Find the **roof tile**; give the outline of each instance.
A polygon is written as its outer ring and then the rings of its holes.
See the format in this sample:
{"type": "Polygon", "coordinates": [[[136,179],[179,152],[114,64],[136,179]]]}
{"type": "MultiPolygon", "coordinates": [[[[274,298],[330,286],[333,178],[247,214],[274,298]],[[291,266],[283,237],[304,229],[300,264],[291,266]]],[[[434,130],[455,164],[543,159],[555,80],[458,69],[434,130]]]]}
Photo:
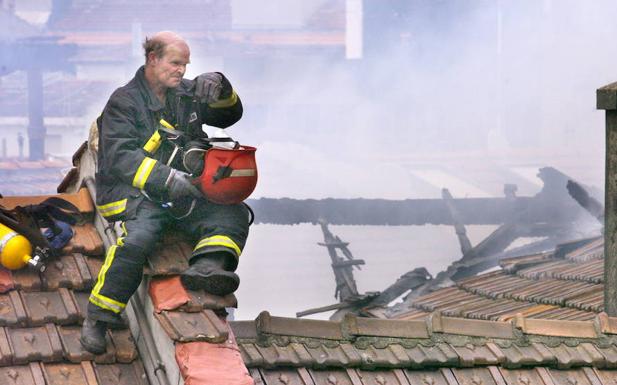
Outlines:
{"type": "Polygon", "coordinates": [[[455,351],[447,344],[440,343],[432,346],[427,346],[417,345],[416,347],[407,349],[407,353],[411,359],[412,367],[418,368],[427,367],[450,366],[455,366],[459,363],[459,358],[455,351]]]}
{"type": "Polygon", "coordinates": [[[109,343],[109,334],[107,337],[107,350],[105,353],[96,356],[84,350],[79,340],[81,327],[75,326],[67,326],[69,327],[57,326],[64,351],[64,357],[69,361],[75,363],[79,363],[83,361],[94,361],[96,358],[96,362],[101,363],[115,363],[116,352],[113,344],[109,343]]]}
{"type": "Polygon", "coordinates": [[[185,385],[214,384],[253,385],[253,381],[242,360],[236,344],[232,337],[227,343],[219,344],[215,344],[204,342],[198,342],[180,343],[176,344],[176,359],[184,380],[185,385]],[[209,365],[202,365],[205,361],[209,365]]]}
{"type": "Polygon", "coordinates": [[[164,310],[174,310],[189,302],[190,298],[188,293],[180,281],[180,276],[173,276],[169,277],[161,277],[150,279],[149,294],[154,306],[154,310],[159,313],[164,310]]]}
{"type": "Polygon", "coordinates": [[[179,274],[188,268],[188,256],[185,252],[185,249],[178,243],[171,243],[162,249],[161,247],[157,248],[154,254],[149,256],[148,260],[148,264],[143,274],[154,276],[163,275],[179,274]]]}
{"type": "Polygon", "coordinates": [[[366,357],[362,356],[356,349],[351,349],[349,344],[341,344],[337,346],[318,345],[318,346],[304,346],[313,359],[313,366],[317,367],[342,366],[340,365],[351,366],[357,366],[364,361],[366,357]]]}
{"type": "Polygon", "coordinates": [[[490,370],[487,368],[480,368],[458,369],[456,368],[451,370],[460,384],[489,385],[501,385],[501,383],[497,383],[493,377],[490,370]]]}
{"type": "Polygon", "coordinates": [[[89,223],[77,226],[78,225],[72,226],[74,234],[69,242],[63,249],[63,253],[67,254],[76,253],[80,253],[93,256],[99,256],[104,254],[104,245],[93,224],[89,223]]]}
{"type": "Polygon", "coordinates": [[[7,334],[6,328],[2,328],[0,332],[0,365],[7,365],[13,362],[13,354],[9,340],[7,334]]]}
{"type": "Polygon", "coordinates": [[[138,354],[134,340],[129,329],[118,329],[110,331],[112,341],[116,351],[116,358],[117,362],[124,363],[130,363],[134,361],[138,358],[138,354]]]}
{"type": "Polygon", "coordinates": [[[92,283],[92,277],[88,271],[84,271],[82,264],[78,265],[74,256],[72,255],[65,255],[48,263],[46,269],[42,274],[43,286],[48,290],[56,290],[60,288],[70,288],[80,290],[90,288],[92,283]],[[88,274],[84,277],[82,274],[88,274]]]}
{"type": "Polygon", "coordinates": [[[514,332],[512,324],[508,322],[473,320],[441,316],[439,313],[433,313],[430,319],[433,331],[443,333],[500,338],[514,338],[514,332]]]}
{"type": "Polygon", "coordinates": [[[78,208],[81,213],[92,213],[95,209],[87,189],[83,188],[76,193],[51,195],[19,196],[6,196],[0,199],[0,204],[8,209],[12,209],[18,206],[37,204],[52,196],[67,200],[78,208]]]}
{"type": "Polygon", "coordinates": [[[595,368],[591,371],[601,380],[602,384],[613,384],[617,383],[617,371],[611,370],[605,370],[595,369],[595,368]]]}
{"type": "Polygon", "coordinates": [[[346,327],[350,334],[354,335],[377,336],[382,336],[408,338],[429,338],[426,320],[408,321],[390,320],[374,319],[357,317],[350,314],[343,320],[346,327]]]}
{"type": "Polygon", "coordinates": [[[12,291],[7,294],[0,295],[0,326],[26,326],[28,318],[19,294],[17,291],[12,291]]]}
{"type": "Polygon", "coordinates": [[[131,364],[123,364],[105,365],[95,364],[94,369],[100,385],[148,385],[147,379],[143,367],[136,361],[131,364]]]}
{"type": "Polygon", "coordinates": [[[362,384],[373,384],[377,385],[381,384],[388,385],[408,385],[408,381],[403,371],[399,369],[389,371],[371,371],[357,370],[355,371],[362,382],[362,384]]]}
{"type": "Polygon", "coordinates": [[[526,366],[541,366],[550,365],[556,363],[556,359],[552,353],[544,345],[537,343],[531,343],[533,344],[520,346],[513,344],[506,347],[501,347],[501,350],[506,358],[506,359],[502,365],[507,368],[518,368],[526,366]]]}
{"type": "Polygon", "coordinates": [[[507,384],[526,385],[553,385],[544,383],[537,371],[525,369],[526,370],[516,369],[512,369],[498,368],[501,374],[505,380],[507,384]]]}
{"type": "Polygon", "coordinates": [[[137,362],[130,364],[126,364],[104,365],[94,364],[94,370],[99,381],[99,385],[146,385],[148,384],[143,367],[137,362]]]}
{"type": "MultiPolygon", "coordinates": [[[[355,385],[360,385],[363,383],[359,381],[354,382],[350,376],[349,370],[322,370],[318,371],[309,369],[309,373],[314,380],[316,384],[320,384],[355,385]]],[[[353,376],[357,377],[354,371],[353,376]]]]}
{"type": "Polygon", "coordinates": [[[592,379],[588,378],[585,372],[580,370],[559,370],[547,369],[551,377],[556,384],[565,384],[588,385],[597,385],[597,378],[593,377],[592,379]],[[594,380],[594,382],[590,381],[594,380]]]}
{"type": "Polygon", "coordinates": [[[62,325],[71,324],[77,322],[79,318],[79,312],[70,292],[66,289],[62,288],[57,291],[45,292],[20,292],[28,320],[29,326],[40,326],[49,323],[53,323],[62,325]]]}
{"type": "Polygon", "coordinates": [[[598,337],[594,324],[589,321],[567,321],[563,320],[559,322],[555,322],[550,320],[524,318],[521,316],[515,318],[515,326],[527,334],[534,334],[550,336],[575,337],[580,338],[594,338],[598,337]]]}
{"type": "Polygon", "coordinates": [[[284,368],[279,369],[275,370],[260,369],[260,370],[255,369],[250,371],[252,376],[255,380],[255,385],[285,384],[292,385],[315,385],[307,370],[303,368],[296,369],[284,368]]]}
{"type": "Polygon", "coordinates": [[[447,380],[453,377],[452,373],[449,369],[429,370],[405,370],[405,374],[409,379],[411,384],[419,384],[426,385],[424,384],[439,385],[451,385],[457,383],[447,380]]]}
{"type": "Polygon", "coordinates": [[[0,293],[4,293],[14,289],[14,283],[13,278],[11,272],[3,267],[0,267],[0,293]]]}
{"type": "Polygon", "coordinates": [[[8,338],[13,356],[13,364],[24,364],[33,361],[41,361],[48,362],[61,360],[63,352],[61,342],[55,327],[52,323],[44,326],[31,328],[19,328],[11,329],[8,338]]]}
{"type": "Polygon", "coordinates": [[[304,319],[294,319],[270,316],[269,312],[261,312],[256,320],[256,325],[258,334],[263,333],[269,334],[290,335],[297,335],[307,337],[312,337],[330,339],[344,339],[339,322],[304,319]]]}
{"type": "Polygon", "coordinates": [[[12,272],[13,280],[15,289],[18,289],[28,291],[40,291],[42,286],[41,279],[38,272],[33,269],[21,269],[12,272]]]}
{"type": "Polygon", "coordinates": [[[86,361],[79,364],[42,364],[42,366],[44,377],[48,385],[97,385],[96,375],[90,362],[86,361]]]}
{"type": "Polygon", "coordinates": [[[41,368],[38,363],[31,363],[28,365],[0,368],[0,383],[7,385],[45,385],[45,382],[41,368]]]}
{"type": "Polygon", "coordinates": [[[203,312],[197,313],[189,313],[174,311],[164,311],[154,314],[161,324],[161,326],[174,341],[186,342],[197,341],[220,342],[225,341],[228,337],[228,329],[219,318],[211,310],[204,310],[203,312]]]}
{"type": "Polygon", "coordinates": [[[460,359],[460,365],[463,367],[469,367],[489,365],[498,365],[500,362],[500,358],[495,355],[487,346],[478,345],[474,345],[470,343],[463,346],[453,346],[460,359]]]}

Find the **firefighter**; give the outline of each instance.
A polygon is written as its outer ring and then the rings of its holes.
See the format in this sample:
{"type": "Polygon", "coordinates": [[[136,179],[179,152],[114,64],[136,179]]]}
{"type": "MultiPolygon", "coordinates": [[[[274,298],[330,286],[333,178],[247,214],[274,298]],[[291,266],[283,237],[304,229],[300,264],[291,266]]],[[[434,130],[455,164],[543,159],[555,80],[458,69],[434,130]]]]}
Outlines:
{"type": "Polygon", "coordinates": [[[143,44],[146,60],[130,82],[113,93],[98,120],[99,144],[96,179],[97,195],[97,209],[110,222],[121,221],[122,233],[115,244],[108,249],[105,260],[89,299],[87,316],[83,324],[80,341],[86,350],[97,355],[106,351],[105,333],[108,327],[120,322],[120,316],[131,296],[140,284],[146,259],[160,240],[164,230],[173,227],[185,232],[196,241],[189,263],[189,268],[181,274],[181,282],[190,290],[203,290],[221,296],[234,292],[239,284],[239,277],[234,273],[248,234],[249,211],[243,204],[221,205],[207,201],[204,196],[193,184],[180,159],[169,162],[175,148],[173,143],[163,140],[158,130],[160,122],[182,131],[190,140],[207,137],[202,128],[202,123],[224,129],[241,119],[243,109],[240,99],[225,76],[216,72],[205,73],[192,80],[183,78],[191,54],[186,42],[174,32],[164,31],[147,38],[143,44]],[[189,199],[195,202],[194,208],[187,217],[180,220],[169,213],[170,202],[189,199]]]}

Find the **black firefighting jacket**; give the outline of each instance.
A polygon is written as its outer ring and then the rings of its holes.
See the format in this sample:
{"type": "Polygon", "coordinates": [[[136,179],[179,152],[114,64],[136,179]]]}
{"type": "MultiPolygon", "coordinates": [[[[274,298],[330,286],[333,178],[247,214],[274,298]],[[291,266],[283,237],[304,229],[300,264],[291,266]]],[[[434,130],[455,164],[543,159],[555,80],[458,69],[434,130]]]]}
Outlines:
{"type": "Polygon", "coordinates": [[[96,179],[97,194],[96,199],[97,208],[109,221],[122,220],[146,197],[157,200],[164,200],[167,192],[165,184],[172,167],[182,170],[181,153],[170,166],[166,165],[175,147],[168,141],[162,140],[158,130],[161,118],[173,125],[175,129],[183,131],[190,140],[208,136],[202,131],[202,124],[225,128],[235,123],[241,118],[243,109],[240,99],[235,92],[228,98],[209,105],[200,102],[193,97],[195,81],[184,79],[177,88],[168,90],[164,106],[148,87],[143,65],[130,82],[113,93],[97,122],[99,130],[99,144],[96,179]]]}

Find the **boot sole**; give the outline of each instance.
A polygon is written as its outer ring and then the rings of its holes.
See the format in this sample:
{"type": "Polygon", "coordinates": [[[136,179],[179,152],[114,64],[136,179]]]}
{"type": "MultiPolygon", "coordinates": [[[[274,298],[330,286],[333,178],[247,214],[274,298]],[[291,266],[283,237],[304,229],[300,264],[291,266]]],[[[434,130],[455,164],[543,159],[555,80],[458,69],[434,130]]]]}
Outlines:
{"type": "Polygon", "coordinates": [[[224,271],[224,272],[206,274],[201,274],[193,272],[182,273],[180,277],[183,285],[189,290],[203,290],[213,295],[222,296],[232,293],[239,287],[239,277],[234,273],[224,271]]]}
{"type": "Polygon", "coordinates": [[[82,337],[80,337],[80,342],[83,348],[90,353],[97,355],[98,355],[102,354],[106,352],[106,345],[101,346],[97,344],[97,345],[90,343],[87,341],[82,337]]]}

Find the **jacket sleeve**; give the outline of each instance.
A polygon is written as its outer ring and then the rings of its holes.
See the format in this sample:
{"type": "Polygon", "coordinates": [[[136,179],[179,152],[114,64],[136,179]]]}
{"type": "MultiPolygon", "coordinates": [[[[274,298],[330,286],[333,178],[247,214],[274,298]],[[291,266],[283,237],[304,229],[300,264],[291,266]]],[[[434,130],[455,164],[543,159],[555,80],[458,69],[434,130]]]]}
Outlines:
{"type": "Polygon", "coordinates": [[[222,128],[226,128],[239,121],[243,113],[243,108],[241,100],[233,89],[232,94],[229,98],[221,100],[215,103],[207,104],[204,103],[201,107],[202,124],[208,124],[206,125],[222,128]]]}
{"type": "Polygon", "coordinates": [[[104,111],[102,119],[102,128],[100,138],[107,159],[106,166],[110,168],[107,173],[116,177],[125,183],[148,193],[160,193],[165,190],[164,186],[171,170],[168,166],[148,156],[142,148],[145,143],[140,143],[142,135],[139,135],[136,119],[136,109],[127,98],[117,97],[112,97],[104,111]]]}

